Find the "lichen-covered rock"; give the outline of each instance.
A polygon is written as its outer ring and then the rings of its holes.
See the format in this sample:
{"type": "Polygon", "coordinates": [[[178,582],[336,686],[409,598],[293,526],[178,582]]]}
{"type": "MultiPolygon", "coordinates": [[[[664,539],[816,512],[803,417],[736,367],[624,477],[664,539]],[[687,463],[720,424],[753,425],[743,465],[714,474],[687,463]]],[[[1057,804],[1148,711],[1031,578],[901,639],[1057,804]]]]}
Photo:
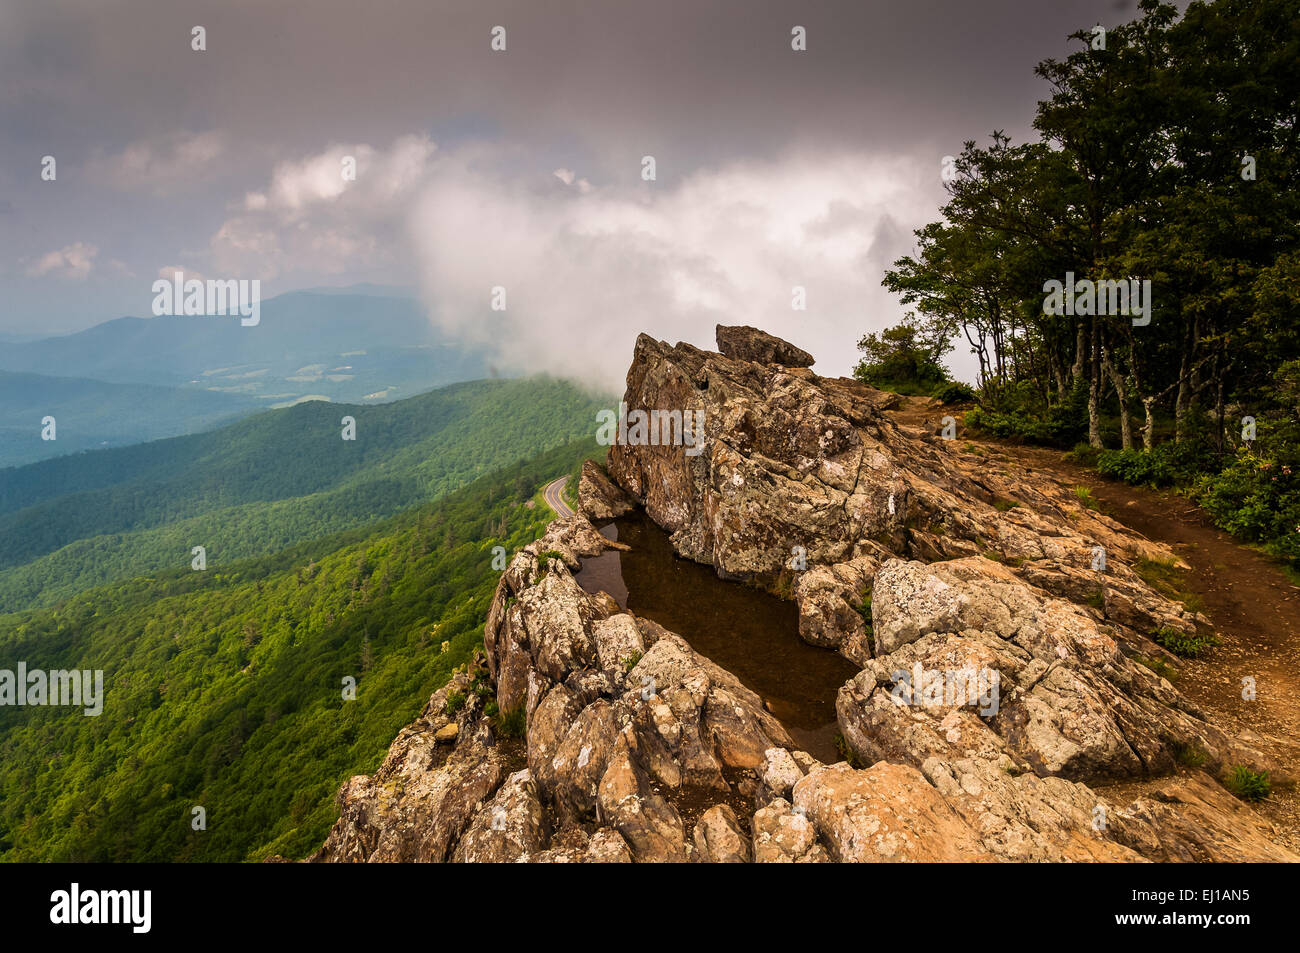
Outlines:
{"type": "Polygon", "coordinates": [[[834,859],[843,862],[886,862],[983,861],[996,859],[981,843],[977,834],[917,769],[881,762],[865,770],[854,770],[844,763],[814,770],[794,786],[794,804],[816,827],[834,859]]]}
{"type": "Polygon", "coordinates": [[[817,646],[839,649],[847,658],[858,664],[864,664],[873,654],[873,636],[867,624],[873,580],[881,562],[873,556],[862,556],[842,563],[812,567],[797,574],[794,595],[799,611],[799,635],[804,641],[817,646]]]}
{"type": "Polygon", "coordinates": [[[819,841],[817,830],[802,811],[796,812],[790,802],[783,798],[778,798],[756,812],[753,819],[753,859],[759,863],[811,863],[830,862],[830,855],[819,841]]]}
{"type": "Polygon", "coordinates": [[[836,709],[847,740],[864,761],[887,759],[918,766],[929,758],[997,757],[1006,754],[1036,773],[1092,782],[1165,773],[1174,770],[1180,750],[1202,750],[1213,765],[1221,764],[1234,743],[1168,682],[1123,653],[1113,631],[1083,609],[1035,589],[1000,564],[978,557],[928,564],[895,560],[884,563],[874,579],[872,613],[879,655],[840,693],[836,709]],[[912,672],[939,682],[956,682],[958,675],[981,675],[995,690],[957,699],[923,697],[912,672]]]}
{"type": "Polygon", "coordinates": [[[602,821],[617,830],[629,846],[637,862],[683,862],[688,860],[683,823],[676,809],[661,796],[653,792],[647,779],[634,763],[625,742],[615,753],[599,786],[599,816],[602,821]]]}
{"type": "Polygon", "coordinates": [[[597,463],[589,460],[584,463],[580,477],[578,495],[580,512],[594,524],[604,523],[613,520],[630,512],[635,508],[635,503],[629,495],[614,483],[597,463]]]}
{"type": "Polygon", "coordinates": [[[1204,776],[1167,781],[1157,789],[1126,807],[1111,813],[1111,823],[1116,825],[1115,837],[1154,862],[1298,862],[1300,855],[1275,843],[1269,826],[1252,809],[1204,776]]]}
{"type": "Polygon", "coordinates": [[[518,862],[541,850],[545,843],[545,817],[531,773],[526,768],[511,775],[492,798],[475,817],[457,845],[452,859],[458,862],[482,862],[495,863],[518,862]]]}
{"type": "Polygon", "coordinates": [[[538,775],[539,783],[563,822],[577,822],[594,816],[599,785],[620,736],[620,730],[613,708],[606,699],[597,699],[580,713],[570,727],[554,756],[539,766],[538,775]]]}
{"type": "Polygon", "coordinates": [[[325,861],[414,862],[442,862],[448,860],[455,844],[475,816],[504,780],[505,769],[496,748],[486,748],[473,741],[458,745],[441,765],[430,770],[409,763],[410,749],[394,749],[373,778],[352,778],[339,794],[340,816],[323,847],[313,859],[325,861]]]}
{"type": "Polygon", "coordinates": [[[646,646],[641,632],[632,616],[621,613],[594,623],[593,628],[599,666],[610,679],[613,686],[620,686],[624,683],[629,672],[644,655],[646,646]]]}
{"type": "Polygon", "coordinates": [[[768,801],[780,798],[787,799],[791,796],[794,785],[807,773],[797,762],[791,752],[784,748],[773,747],[764,751],[764,761],[760,771],[762,786],[760,790],[760,800],[768,801]]]}
{"type": "Polygon", "coordinates": [[[980,838],[983,847],[1002,860],[1028,862],[1094,861],[1103,862],[1142,862],[1143,856],[1113,839],[1113,826],[1106,823],[1106,802],[1083,784],[1056,778],[1042,778],[1015,770],[1009,761],[983,758],[969,758],[952,761],[929,759],[921,769],[929,781],[980,838]]]}
{"type": "Polygon", "coordinates": [[[751,326],[725,326],[720,324],[715,327],[715,338],[719,351],[725,356],[739,360],[764,364],[776,364],[794,368],[804,368],[813,366],[814,360],[812,355],[779,338],[751,326]]]}
{"type": "Polygon", "coordinates": [[[713,863],[748,863],[751,859],[751,849],[749,839],[744,833],[733,809],[726,805],[715,805],[702,815],[695,828],[693,838],[698,861],[713,863]]]}

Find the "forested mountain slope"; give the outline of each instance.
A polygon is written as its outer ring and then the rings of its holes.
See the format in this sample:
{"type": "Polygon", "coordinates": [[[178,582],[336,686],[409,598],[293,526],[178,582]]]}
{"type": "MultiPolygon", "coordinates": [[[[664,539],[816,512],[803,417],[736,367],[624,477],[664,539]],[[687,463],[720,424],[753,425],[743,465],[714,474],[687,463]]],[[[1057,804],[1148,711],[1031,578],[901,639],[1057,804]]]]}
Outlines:
{"type": "Polygon", "coordinates": [[[538,378],[462,383],[385,405],[357,406],[312,402],[260,414],[215,431],[129,447],[61,458],[0,472],[0,612],[49,603],[89,587],[143,573],[190,566],[192,548],[204,546],[209,570],[238,559],[269,553],[297,542],[366,523],[435,498],[486,473],[590,432],[601,402],[567,383],[538,378]],[[343,440],[344,417],[354,418],[356,440],[343,440]]]}
{"type": "Polygon", "coordinates": [[[30,668],[104,670],[104,714],[87,718],[80,709],[0,707],[0,860],[234,860],[305,854],[320,842],[335,817],[333,794],[346,777],[375,768],[396,731],[417,715],[429,696],[482,642],[482,621],[498,578],[491,548],[501,544],[510,552],[535,538],[553,515],[533,500],[541,483],[577,467],[598,449],[590,439],[571,443],[478,480],[432,504],[400,514],[385,523],[203,572],[179,569],[86,592],[56,608],[0,617],[0,669],[24,660],[30,668]],[[343,700],[344,677],[356,678],[356,701],[343,700]],[[203,807],[207,830],[192,829],[195,807],[203,807]]]}

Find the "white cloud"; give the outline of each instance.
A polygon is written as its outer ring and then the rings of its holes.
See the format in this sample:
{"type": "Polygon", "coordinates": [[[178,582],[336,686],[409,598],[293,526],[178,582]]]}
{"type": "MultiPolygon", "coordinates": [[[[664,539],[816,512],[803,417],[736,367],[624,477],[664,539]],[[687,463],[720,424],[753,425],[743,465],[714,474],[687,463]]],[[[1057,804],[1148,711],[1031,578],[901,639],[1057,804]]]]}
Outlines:
{"type": "Polygon", "coordinates": [[[176,273],[181,272],[185,281],[192,280],[207,281],[207,276],[197,270],[179,265],[167,265],[159,269],[156,277],[170,282],[174,280],[176,273]]]}
{"type": "Polygon", "coordinates": [[[201,133],[182,132],[130,144],[121,152],[112,156],[96,155],[87,163],[87,175],[93,179],[127,191],[146,190],[161,195],[171,193],[199,181],[225,151],[225,137],[217,130],[201,133]]]}
{"type": "Polygon", "coordinates": [[[767,161],[739,161],[695,172],[675,184],[641,182],[638,165],[615,183],[595,184],[568,167],[526,166],[532,159],[507,145],[476,144],[441,153],[427,137],[405,136],[385,149],[346,143],[277,166],[265,184],[247,194],[211,239],[211,273],[265,278],[371,274],[407,280],[414,269],[432,319],[453,337],[492,348],[501,367],[520,372],[545,371],[620,391],[637,332],[712,348],[715,323],[757,325],[813,352],[821,374],[848,374],[857,359],[856,343],[863,333],[896,323],[904,309],[879,283],[885,269],[914,246],[908,223],[932,218],[935,192],[932,164],[908,157],[806,151],[767,161]],[[508,311],[490,310],[492,288],[506,287],[508,311]],[[357,159],[357,180],[344,180],[341,160],[349,154],[357,159]],[[791,309],[793,287],[806,288],[807,311],[791,309]]]}
{"type": "Polygon", "coordinates": [[[49,252],[27,266],[26,271],[27,275],[33,277],[51,276],[70,280],[81,281],[86,279],[93,269],[98,250],[97,245],[81,242],[77,242],[49,252]]]}
{"type": "Polygon", "coordinates": [[[436,145],[426,136],[399,137],[386,151],[361,143],[331,145],[322,152],[277,164],[266,187],[247,193],[234,214],[222,224],[210,242],[217,271],[232,274],[254,274],[267,278],[294,270],[329,275],[377,264],[393,252],[393,241],[401,237],[394,224],[404,221],[410,200],[429,172],[436,145]],[[355,180],[345,177],[345,160],[355,161],[355,180]]]}
{"type": "MultiPolygon", "coordinates": [[[[739,162],[693,174],[674,187],[642,182],[580,188],[543,188],[512,175],[484,173],[484,162],[445,156],[415,209],[410,236],[420,259],[422,288],[432,316],[448,331],[496,349],[503,365],[519,371],[545,370],[620,391],[635,337],[641,330],[670,341],[684,340],[712,349],[715,323],[757,325],[813,352],[823,374],[847,374],[858,356],[854,346],[863,333],[895,322],[903,313],[895,298],[878,284],[884,269],[913,248],[910,233],[895,222],[924,220],[933,208],[931,170],[905,158],[795,154],[773,162],[739,162]],[[507,311],[490,310],[491,288],[506,287],[507,311]],[[807,311],[791,310],[792,288],[806,287],[807,311]]],[[[549,174],[571,187],[577,174],[562,168],[549,174]]]]}

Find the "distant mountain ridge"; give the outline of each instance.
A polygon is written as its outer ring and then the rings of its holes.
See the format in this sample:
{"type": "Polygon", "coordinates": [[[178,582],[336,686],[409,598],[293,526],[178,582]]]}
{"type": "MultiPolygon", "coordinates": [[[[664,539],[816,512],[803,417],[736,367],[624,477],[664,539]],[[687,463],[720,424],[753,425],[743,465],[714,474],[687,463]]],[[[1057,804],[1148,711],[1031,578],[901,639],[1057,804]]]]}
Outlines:
{"type": "Polygon", "coordinates": [[[252,397],[146,384],[110,383],[86,378],[58,377],[0,370],[0,468],[24,465],[55,456],[143,442],[203,431],[229,422],[264,406],[252,397]],[[55,417],[55,441],[42,440],[42,420],[48,416],[55,417]]]}
{"type": "Polygon", "coordinates": [[[464,347],[437,334],[415,299],[341,292],[290,292],[263,301],[259,325],[244,328],[237,317],[197,316],[121,317],[69,335],[7,344],[0,352],[0,370],[60,376],[86,377],[101,381],[194,387],[284,402],[315,394],[337,400],[361,400],[378,391],[391,391],[387,397],[405,396],[443,384],[488,376],[485,353],[464,347]]]}
{"type": "Polygon", "coordinates": [[[281,407],[311,399],[365,403],[396,400],[452,383],[483,378],[492,373],[484,351],[464,347],[437,334],[416,299],[400,296],[402,289],[367,285],[291,292],[264,300],[259,325],[244,328],[237,317],[197,316],[121,317],[72,334],[28,340],[12,337],[0,341],[0,467],[20,465],[63,454],[199,432],[258,409],[281,407]],[[40,440],[40,422],[46,415],[57,418],[58,440],[40,440]]]}

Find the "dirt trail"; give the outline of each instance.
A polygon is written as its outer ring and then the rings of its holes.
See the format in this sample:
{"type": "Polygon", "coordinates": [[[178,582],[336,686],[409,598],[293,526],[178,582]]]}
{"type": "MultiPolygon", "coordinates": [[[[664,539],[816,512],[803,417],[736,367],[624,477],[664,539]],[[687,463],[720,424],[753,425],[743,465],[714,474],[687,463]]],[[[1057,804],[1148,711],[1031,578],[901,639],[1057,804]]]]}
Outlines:
{"type": "MultiPolygon", "coordinates": [[[[1200,611],[1210,618],[1222,642],[1202,660],[1184,660],[1175,685],[1226,730],[1255,732],[1254,745],[1272,756],[1291,780],[1300,772],[1300,601],[1300,590],[1278,565],[1215,527],[1201,510],[1176,493],[1139,488],[1112,481],[1069,461],[1060,451],[981,438],[977,440],[959,431],[959,441],[980,447],[993,459],[1007,460],[1071,486],[1087,486],[1109,516],[1150,539],[1167,545],[1190,566],[1179,581],[1182,589],[1200,598],[1200,611]],[[1255,679],[1256,700],[1243,700],[1243,678],[1255,679]]],[[[1284,779],[1260,810],[1279,830],[1282,842],[1293,849],[1300,848],[1300,793],[1284,779]]],[[[901,424],[938,431],[945,413],[960,421],[960,412],[943,408],[928,398],[907,398],[892,415],[901,424]]]]}

